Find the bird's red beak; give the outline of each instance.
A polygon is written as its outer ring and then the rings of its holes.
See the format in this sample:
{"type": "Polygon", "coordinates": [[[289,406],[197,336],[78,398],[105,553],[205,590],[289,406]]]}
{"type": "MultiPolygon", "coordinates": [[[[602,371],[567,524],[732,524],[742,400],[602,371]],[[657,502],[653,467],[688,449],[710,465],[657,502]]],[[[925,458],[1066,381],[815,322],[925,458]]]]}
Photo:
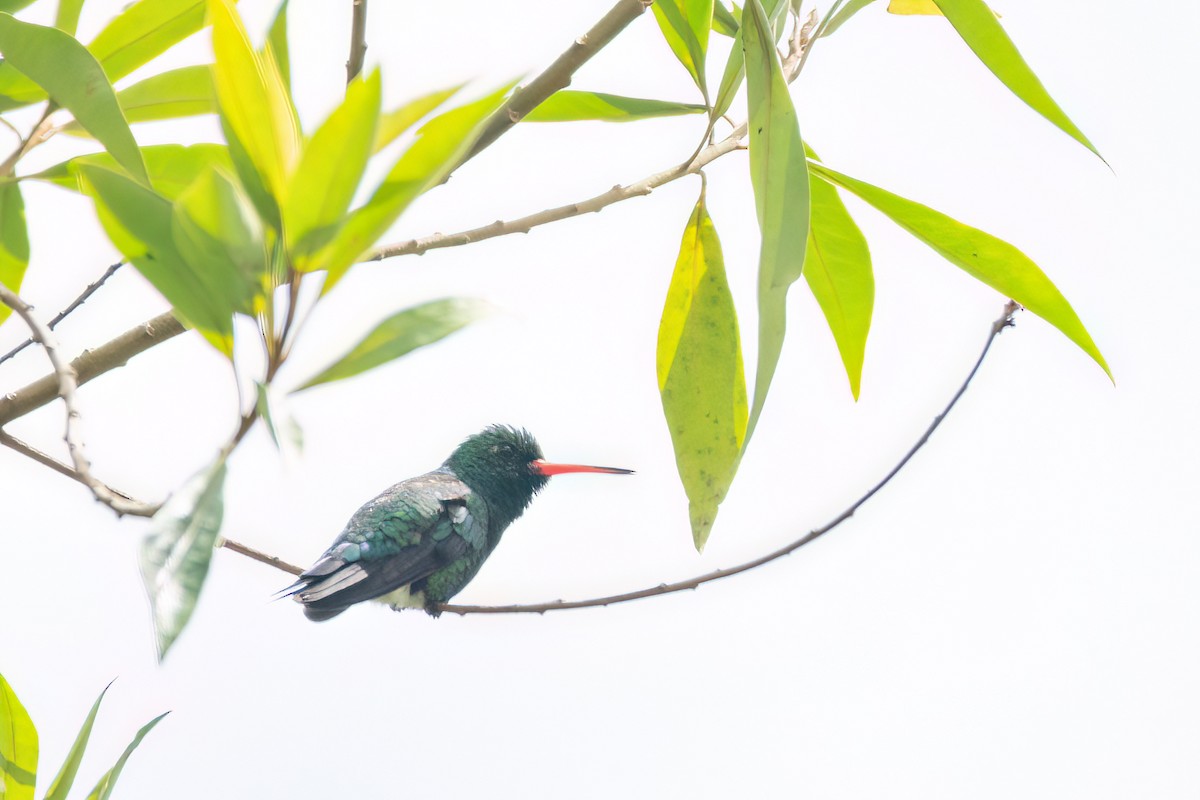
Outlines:
{"type": "Polygon", "coordinates": [[[570,473],[634,474],[632,469],[591,466],[586,465],[550,463],[540,459],[530,462],[530,469],[536,474],[546,477],[570,473]]]}

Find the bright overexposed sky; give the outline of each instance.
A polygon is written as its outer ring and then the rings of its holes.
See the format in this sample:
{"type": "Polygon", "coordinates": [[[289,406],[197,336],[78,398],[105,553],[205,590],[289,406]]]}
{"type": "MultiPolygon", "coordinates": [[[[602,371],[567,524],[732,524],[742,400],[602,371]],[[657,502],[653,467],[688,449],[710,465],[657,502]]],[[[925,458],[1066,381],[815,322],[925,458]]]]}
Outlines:
{"type": "MultiPolygon", "coordinates": [[[[97,692],[115,676],[76,789],[82,797],[145,720],[173,710],[129,761],[114,795],[122,800],[317,797],[666,798],[1196,798],[1195,754],[1200,750],[1200,562],[1195,304],[1200,288],[1196,240],[1198,12],[1191,4],[995,0],[1004,25],[1054,97],[1103,153],[1112,170],[1008,94],[941,19],[890,17],[879,1],[817,47],[794,91],[804,136],[830,166],[917,200],[1013,242],[1042,266],[1074,306],[1113,368],[1117,385],[1054,329],[1027,313],[1002,337],[958,409],[898,479],[828,538],[757,571],[690,592],[609,608],[516,617],[431,617],[365,606],[316,626],[292,603],[269,600],[287,576],[220,550],[192,623],[160,667],[135,556],[145,521],[116,520],[78,485],[0,448],[0,667],[41,730],[43,793],[97,692]]],[[[556,477],[458,600],[482,604],[582,598],[650,586],[740,562],[786,543],[837,514],[897,462],[965,377],[1005,299],[972,280],[859,201],[846,200],[870,241],[878,289],[860,402],[853,403],[831,338],[802,282],[791,291],[789,337],[766,410],[703,556],[695,554],[655,381],[654,348],[662,301],[699,181],[690,177],[596,214],[503,239],[360,267],[318,308],[280,381],[299,382],[396,309],[447,294],[487,298],[501,314],[382,369],[293,398],[307,440],[302,456],[283,462],[260,429],[230,462],[225,533],[294,562],[311,563],[360,504],[394,482],[437,466],[463,437],[494,421],[528,426],[552,459],[635,467],[633,478],[556,477]]],[[[582,199],[680,162],[704,129],[701,117],[626,124],[520,126],[411,209],[383,241],[458,230],[582,199]]],[[[233,428],[236,399],[228,365],[195,335],[184,335],[85,387],[79,397],[88,452],[101,479],[146,500],[161,499],[208,461],[233,428]]],[[[367,64],[383,67],[385,106],[466,79],[475,93],[541,69],[606,11],[610,2],[376,3],[370,7],[367,64]]],[[[98,228],[90,202],[56,187],[26,184],[34,259],[21,294],[48,315],[119,258],[98,228]]],[[[292,82],[309,132],[341,97],[351,2],[292,5],[292,82]]],[[[647,13],[576,76],[575,88],[693,102],[695,90],[647,13]]],[[[720,234],[748,348],[752,348],[758,235],[744,152],[709,167],[709,208],[720,234]]],[[[166,304],[129,268],[58,329],[72,355],[164,310],[166,304]]],[[[55,404],[9,426],[46,450],[61,449],[62,409],[55,404]]],[[[217,140],[211,118],[138,128],[142,143],[217,140]]],[[[0,368],[0,393],[46,373],[45,357],[33,349],[0,368]]],[[[59,136],[22,163],[22,172],[54,164],[89,144],[59,136]]],[[[202,33],[138,75],[211,58],[202,33]]],[[[79,27],[86,42],[122,4],[119,0],[88,0],[79,27]]],[[[261,36],[275,4],[241,0],[249,29],[261,36]]],[[[28,335],[15,318],[0,328],[0,353],[28,335]]],[[[714,77],[729,41],[713,36],[714,77]]],[[[21,16],[45,22],[45,0],[21,16]]]]}

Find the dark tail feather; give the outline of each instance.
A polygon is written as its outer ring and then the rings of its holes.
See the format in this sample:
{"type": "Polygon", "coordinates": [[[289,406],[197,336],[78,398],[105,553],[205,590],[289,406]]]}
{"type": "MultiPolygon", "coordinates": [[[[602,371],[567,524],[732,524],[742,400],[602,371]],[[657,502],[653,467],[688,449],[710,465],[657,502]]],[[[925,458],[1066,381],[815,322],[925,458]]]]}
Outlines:
{"type": "Polygon", "coordinates": [[[310,620],[316,622],[322,622],[335,617],[345,611],[347,607],[319,608],[309,605],[305,605],[304,610],[305,616],[310,620]]]}

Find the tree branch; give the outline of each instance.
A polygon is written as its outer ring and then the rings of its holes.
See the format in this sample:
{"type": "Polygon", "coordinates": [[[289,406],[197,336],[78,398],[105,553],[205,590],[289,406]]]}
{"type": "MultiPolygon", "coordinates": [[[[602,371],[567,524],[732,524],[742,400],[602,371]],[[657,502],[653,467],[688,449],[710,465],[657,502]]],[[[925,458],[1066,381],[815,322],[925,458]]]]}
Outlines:
{"type": "MultiPolygon", "coordinates": [[[[81,385],[111,370],[124,365],[128,359],[183,332],[185,327],[168,311],[135,327],[95,349],[85,351],[69,365],[77,377],[76,382],[81,385]]],[[[57,374],[51,374],[0,398],[0,427],[54,400],[59,393],[59,380],[57,374]]]]}
{"type": "Polygon", "coordinates": [[[367,45],[365,40],[367,12],[367,0],[352,0],[352,26],[349,56],[346,66],[348,84],[362,71],[367,45]]]}
{"type": "MultiPolygon", "coordinates": [[[[127,262],[119,261],[111,266],[95,281],[87,286],[85,290],[69,305],[47,323],[47,327],[52,330],[70,314],[78,308],[127,262]]],[[[35,343],[32,337],[27,339],[0,358],[0,365],[12,358],[27,347],[35,343]]]]}

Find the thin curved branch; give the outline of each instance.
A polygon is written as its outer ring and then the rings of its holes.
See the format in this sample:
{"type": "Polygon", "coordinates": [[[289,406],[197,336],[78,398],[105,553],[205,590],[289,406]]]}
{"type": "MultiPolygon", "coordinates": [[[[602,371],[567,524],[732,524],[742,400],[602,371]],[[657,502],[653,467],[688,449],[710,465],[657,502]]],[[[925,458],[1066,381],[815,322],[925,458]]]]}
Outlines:
{"type": "Polygon", "coordinates": [[[365,39],[367,12],[367,0],[352,0],[352,22],[351,41],[348,60],[346,64],[347,76],[347,83],[351,82],[362,70],[364,63],[367,46],[365,39]]]}
{"type": "MultiPolygon", "coordinates": [[[[52,330],[68,316],[85,302],[111,277],[127,262],[120,261],[107,268],[105,272],[95,281],[87,286],[79,296],[47,323],[47,327],[52,330]]],[[[35,343],[34,339],[31,337],[0,357],[0,365],[12,358],[29,346],[35,343]]]]}
{"type": "Polygon", "coordinates": [[[0,300],[22,318],[30,329],[33,337],[42,347],[54,370],[57,382],[57,394],[63,401],[66,411],[66,421],[64,437],[78,480],[88,486],[97,500],[112,508],[119,516],[131,510],[128,499],[117,496],[107,486],[91,475],[79,426],[80,416],[75,403],[75,393],[78,385],[76,372],[72,365],[64,360],[52,331],[36,317],[31,307],[4,285],[0,283],[0,300]]]}

